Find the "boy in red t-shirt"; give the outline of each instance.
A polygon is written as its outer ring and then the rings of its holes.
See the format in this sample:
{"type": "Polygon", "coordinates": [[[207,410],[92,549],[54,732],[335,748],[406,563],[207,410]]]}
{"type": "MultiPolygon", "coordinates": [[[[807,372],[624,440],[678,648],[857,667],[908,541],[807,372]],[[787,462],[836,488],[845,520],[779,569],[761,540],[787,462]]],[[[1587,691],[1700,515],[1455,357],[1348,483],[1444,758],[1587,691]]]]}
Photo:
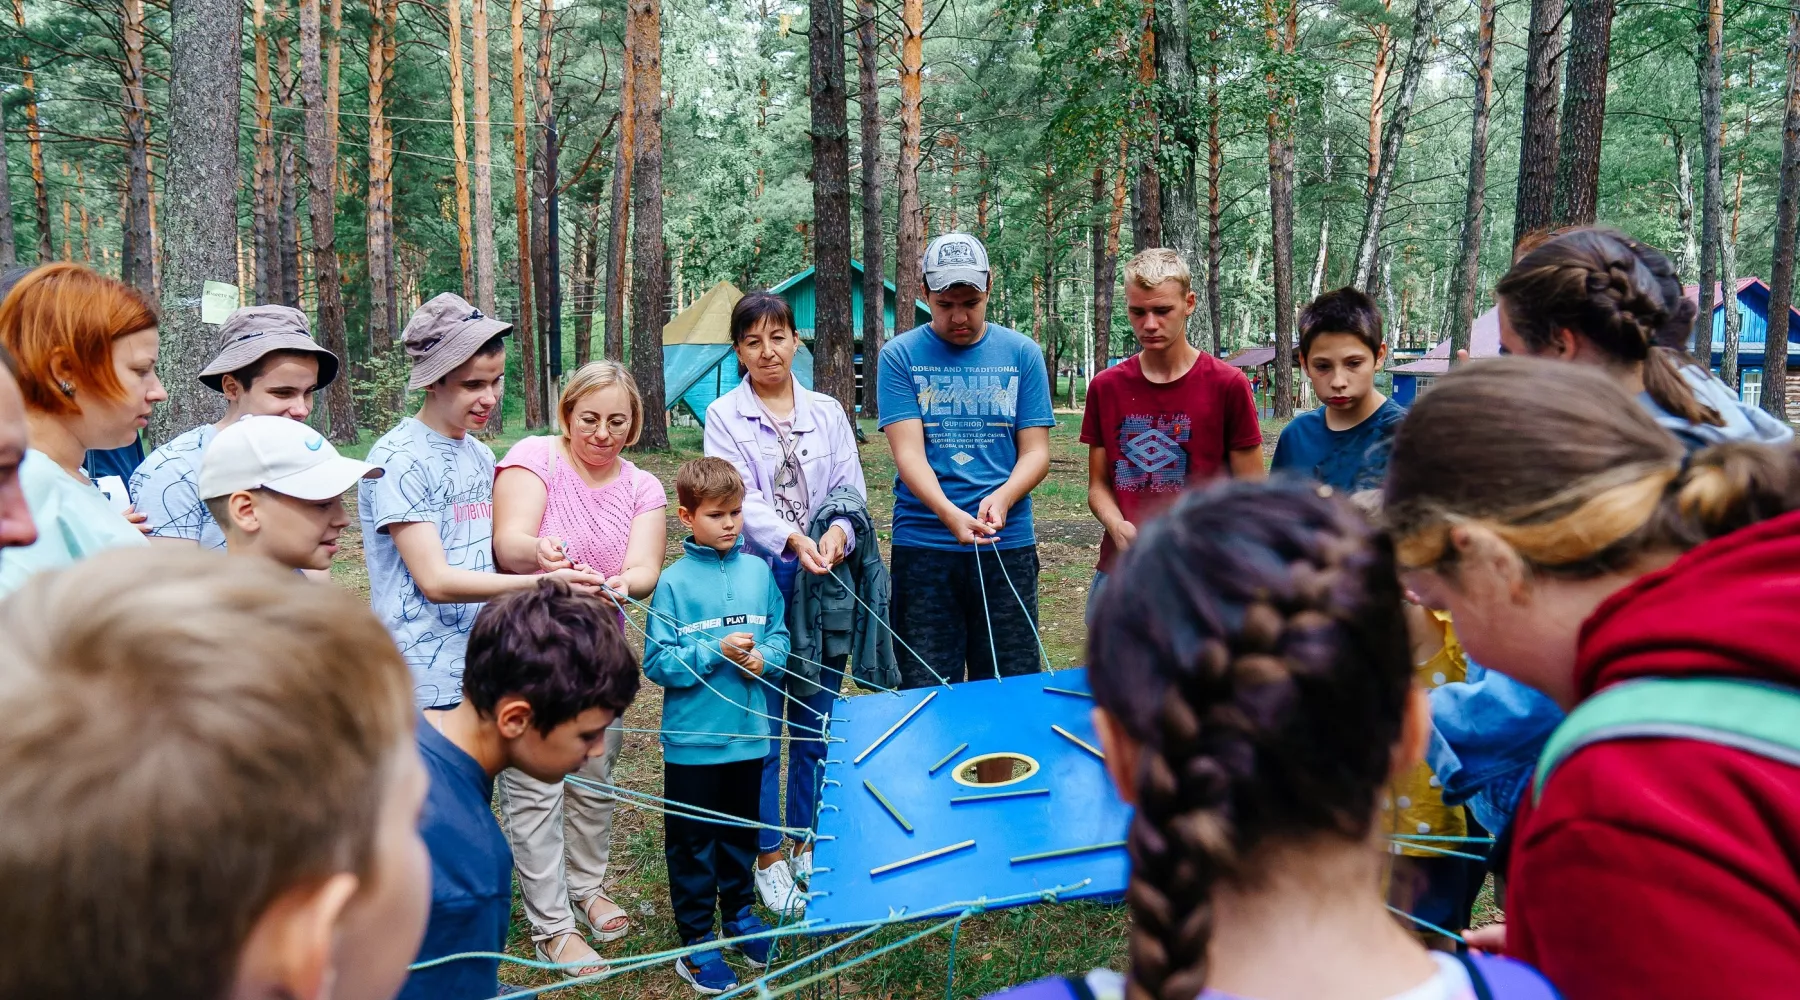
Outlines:
{"type": "Polygon", "coordinates": [[[1173,249],[1149,249],[1134,256],[1124,268],[1127,313],[1141,352],[1099,373],[1089,385],[1080,440],[1089,446],[1089,507],[1106,530],[1089,599],[1089,609],[1119,554],[1131,546],[1140,526],[1171,504],[1187,486],[1201,484],[1228,470],[1234,478],[1263,479],[1262,440],[1251,387],[1243,372],[1193,347],[1186,338],[1187,321],[1197,305],[1188,266],[1173,249]]]}

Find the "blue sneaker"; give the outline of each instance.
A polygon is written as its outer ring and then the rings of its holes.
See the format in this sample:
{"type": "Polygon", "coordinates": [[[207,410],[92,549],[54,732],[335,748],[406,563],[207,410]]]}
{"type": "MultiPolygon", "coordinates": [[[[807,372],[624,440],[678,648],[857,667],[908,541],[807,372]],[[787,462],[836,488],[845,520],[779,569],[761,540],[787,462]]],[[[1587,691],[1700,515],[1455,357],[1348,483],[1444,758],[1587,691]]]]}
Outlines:
{"type": "MultiPolygon", "coordinates": [[[[736,943],[730,946],[740,952],[747,964],[756,969],[762,969],[768,966],[771,952],[776,944],[774,939],[766,937],[736,943]]],[[[749,908],[745,908],[735,920],[725,922],[724,929],[726,939],[767,932],[772,929],[749,908]]]]}
{"type": "MultiPolygon", "coordinates": [[[[675,959],[675,966],[679,977],[693,987],[695,991],[703,995],[719,995],[737,987],[738,983],[735,974],[725,962],[721,952],[715,948],[675,959]]],[[[709,934],[690,944],[698,944],[715,940],[715,935],[709,934]]]]}

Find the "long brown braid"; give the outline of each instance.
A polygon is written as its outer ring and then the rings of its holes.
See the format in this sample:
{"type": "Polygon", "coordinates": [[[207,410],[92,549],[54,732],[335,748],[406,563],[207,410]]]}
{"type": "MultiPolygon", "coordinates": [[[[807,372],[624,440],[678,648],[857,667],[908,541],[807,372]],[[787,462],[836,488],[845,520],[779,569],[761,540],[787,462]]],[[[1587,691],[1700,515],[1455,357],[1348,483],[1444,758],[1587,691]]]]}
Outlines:
{"type": "Polygon", "coordinates": [[[1229,483],[1189,494],[1141,533],[1101,595],[1089,647],[1090,683],[1096,699],[1142,747],[1129,849],[1133,864],[1127,899],[1132,911],[1130,996],[1137,1000],[1193,1000],[1205,987],[1214,888],[1222,881],[1252,883],[1257,848],[1273,841],[1368,837],[1398,735],[1412,672],[1391,546],[1343,501],[1320,497],[1317,486],[1229,483]]]}
{"type": "Polygon", "coordinates": [[[1677,349],[1692,326],[1697,308],[1683,296],[1679,280],[1665,255],[1619,231],[1603,227],[1584,227],[1560,232],[1518,258],[1494,289],[1511,325],[1534,353],[1550,345],[1560,329],[1568,329],[1588,339],[1600,352],[1620,363],[1643,363],[1645,390],[1661,408],[1692,423],[1724,425],[1719,414],[1699,400],[1678,370],[1689,361],[1677,349]]]}

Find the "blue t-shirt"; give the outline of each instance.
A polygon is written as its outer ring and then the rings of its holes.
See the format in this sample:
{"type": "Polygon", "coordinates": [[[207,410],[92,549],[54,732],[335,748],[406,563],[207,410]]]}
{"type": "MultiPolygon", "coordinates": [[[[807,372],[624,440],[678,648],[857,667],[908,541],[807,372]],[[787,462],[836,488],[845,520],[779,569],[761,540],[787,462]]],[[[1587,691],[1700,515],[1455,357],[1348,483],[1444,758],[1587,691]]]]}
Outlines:
{"type": "Polygon", "coordinates": [[[202,424],[172,439],[152,452],[132,476],[128,489],[139,511],[145,514],[153,537],[185,539],[198,542],[202,548],[220,551],[226,550],[226,541],[221,529],[198,494],[199,475],[204,451],[217,432],[213,424],[202,424]]]}
{"type": "MultiPolygon", "coordinates": [[[[1050,427],[1055,423],[1045,366],[1037,344],[1018,332],[989,322],[980,341],[963,348],[944,341],[927,324],[900,335],[884,347],[880,357],[878,392],[881,427],[912,418],[922,420],[928,461],[948,499],[971,516],[977,514],[980,502],[1009,479],[1018,456],[1016,433],[1023,428],[1050,427]]],[[[963,549],[935,514],[896,475],[892,544],[946,550],[963,549]]],[[[1035,544],[1029,495],[1010,508],[1005,525],[994,544],[1002,550],[1035,544]]]]}
{"type": "Polygon", "coordinates": [[[1327,408],[1323,406],[1295,417],[1282,431],[1271,464],[1271,470],[1296,472],[1339,491],[1351,493],[1380,488],[1385,478],[1392,441],[1407,410],[1389,398],[1370,416],[1352,428],[1340,431],[1330,429],[1326,422],[1327,408]]]}
{"type": "Polygon", "coordinates": [[[460,701],[467,638],[482,604],[434,604],[423,596],[387,530],[396,523],[434,523],[449,567],[483,573],[496,571],[492,551],[492,495],[496,460],[487,445],[471,436],[450,439],[410,416],[376,442],[366,460],[386,470],[382,478],[362,480],[359,486],[359,517],[371,590],[371,607],[388,629],[412,670],[418,708],[447,707],[460,701]]]}
{"type": "MultiPolygon", "coordinates": [[[[417,742],[430,782],[419,830],[430,854],[432,865],[432,900],[429,921],[417,962],[468,951],[502,952],[509,928],[513,855],[490,807],[493,781],[475,761],[423,718],[417,719],[417,742]]],[[[497,960],[466,959],[411,973],[396,1000],[485,1000],[498,994],[497,960]]]]}

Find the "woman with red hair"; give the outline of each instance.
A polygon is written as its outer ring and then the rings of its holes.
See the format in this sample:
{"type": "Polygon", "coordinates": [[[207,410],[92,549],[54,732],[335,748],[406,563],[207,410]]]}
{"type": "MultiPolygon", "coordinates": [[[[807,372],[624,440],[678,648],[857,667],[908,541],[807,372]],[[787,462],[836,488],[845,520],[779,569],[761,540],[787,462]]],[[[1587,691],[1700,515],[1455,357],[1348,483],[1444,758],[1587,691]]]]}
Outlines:
{"type": "Polygon", "coordinates": [[[156,308],[139,290],[77,264],[58,263],[39,267],[18,281],[0,305],[0,342],[16,361],[31,447],[19,469],[20,482],[40,534],[35,544],[8,552],[0,567],[0,596],[11,592],[36,572],[72,563],[103,549],[146,543],[139,529],[88,479],[82,465],[86,452],[127,445],[148,422],[153,405],[168,398],[156,373],[159,343],[156,308]]]}

